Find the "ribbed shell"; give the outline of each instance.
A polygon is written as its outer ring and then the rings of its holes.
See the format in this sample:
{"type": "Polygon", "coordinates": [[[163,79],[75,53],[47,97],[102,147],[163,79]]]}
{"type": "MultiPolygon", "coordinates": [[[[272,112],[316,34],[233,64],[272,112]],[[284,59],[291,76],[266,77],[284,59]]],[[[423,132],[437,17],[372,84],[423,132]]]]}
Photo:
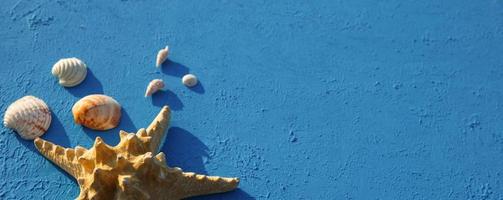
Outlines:
{"type": "Polygon", "coordinates": [[[72,87],[77,85],[81,83],[85,78],[87,74],[87,67],[84,62],[77,58],[67,58],[61,59],[55,63],[52,69],[52,74],[59,79],[59,84],[65,87],[72,87]]]}
{"type": "Polygon", "coordinates": [[[10,128],[14,129],[23,139],[30,140],[40,136],[44,134],[50,126],[52,118],[49,108],[45,102],[33,96],[26,96],[17,100],[10,105],[7,109],[4,116],[4,126],[10,128]]]}
{"type": "Polygon", "coordinates": [[[151,95],[160,90],[164,88],[165,86],[164,82],[160,79],[155,79],[151,81],[147,87],[145,94],[145,97],[151,96],[151,95]]]}
{"type": "Polygon", "coordinates": [[[163,62],[165,62],[165,61],[168,57],[169,52],[169,48],[167,45],[166,47],[160,50],[159,51],[157,55],[156,64],[157,67],[160,67],[163,62]]]}
{"type": "Polygon", "coordinates": [[[121,117],[121,106],[117,101],[110,97],[105,95],[95,94],[93,95],[89,95],[83,98],[76,102],[72,109],[73,116],[75,122],[91,129],[98,130],[106,130],[114,128],[118,125],[121,117]]]}

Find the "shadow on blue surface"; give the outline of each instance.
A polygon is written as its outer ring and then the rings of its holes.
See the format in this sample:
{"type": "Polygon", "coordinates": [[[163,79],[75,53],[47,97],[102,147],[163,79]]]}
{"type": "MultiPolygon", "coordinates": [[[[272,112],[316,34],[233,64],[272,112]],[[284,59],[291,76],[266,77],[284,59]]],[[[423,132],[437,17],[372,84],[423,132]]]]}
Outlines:
{"type": "Polygon", "coordinates": [[[179,63],[172,61],[168,59],[163,63],[161,67],[161,71],[166,74],[178,77],[180,78],[189,73],[189,68],[179,63]]]}
{"type": "Polygon", "coordinates": [[[249,200],[254,200],[255,198],[249,195],[249,194],[239,188],[235,190],[230,192],[218,194],[209,195],[197,197],[190,198],[188,199],[195,200],[211,200],[230,199],[249,200]]]}
{"type": "MultiPolygon", "coordinates": [[[[161,65],[161,69],[162,73],[178,77],[181,79],[184,75],[189,74],[189,68],[184,65],[181,64],[168,59],[161,65]]],[[[195,92],[200,94],[204,94],[205,90],[203,84],[199,81],[197,85],[193,87],[189,88],[191,90],[195,92]]]]}
{"type": "Polygon", "coordinates": [[[168,90],[160,90],[152,95],[152,103],[154,106],[161,107],[165,106],[167,104],[173,110],[182,110],[183,108],[183,104],[176,94],[168,90]]]}
{"type": "Polygon", "coordinates": [[[165,142],[161,149],[161,151],[165,153],[167,158],[168,165],[172,167],[179,167],[188,172],[194,172],[199,173],[206,174],[206,172],[203,160],[208,156],[208,147],[203,143],[196,137],[186,130],[178,127],[171,127],[168,132],[166,138],[165,142]]]}
{"type": "Polygon", "coordinates": [[[67,148],[70,147],[70,142],[64,127],[57,116],[53,113],[51,113],[52,119],[51,124],[49,128],[46,133],[41,137],[44,139],[51,142],[67,148]]]}
{"type": "Polygon", "coordinates": [[[108,145],[115,146],[120,141],[119,132],[121,130],[123,130],[127,132],[131,132],[136,133],[137,129],[135,125],[133,123],[126,110],[122,109],[122,113],[119,125],[115,128],[109,130],[103,131],[98,131],[83,127],[83,131],[94,141],[97,136],[100,136],[108,145]]]}
{"type": "Polygon", "coordinates": [[[95,94],[103,94],[103,88],[101,83],[100,82],[94,75],[90,68],[88,68],[87,76],[86,77],[83,82],[78,85],[74,87],[68,87],[70,88],[65,87],[66,90],[74,96],[79,97],[88,96],[86,95],[95,94]]]}
{"type": "Polygon", "coordinates": [[[194,87],[189,87],[189,89],[195,92],[200,94],[204,94],[205,92],[204,86],[203,85],[200,80],[199,80],[197,85],[193,86],[194,87]]]}
{"type": "Polygon", "coordinates": [[[35,147],[33,143],[33,140],[26,140],[22,138],[15,132],[11,130],[12,132],[12,134],[14,134],[16,138],[20,143],[21,144],[31,151],[38,153],[38,151],[35,147]]]}
{"type": "MultiPolygon", "coordinates": [[[[201,174],[207,174],[204,161],[208,156],[208,147],[196,137],[186,130],[179,127],[171,127],[167,134],[166,141],[160,150],[166,154],[168,165],[172,167],[180,167],[187,172],[193,172],[201,174]]],[[[256,199],[240,189],[231,192],[190,198],[188,199],[243,199],[248,200],[256,199]]]]}

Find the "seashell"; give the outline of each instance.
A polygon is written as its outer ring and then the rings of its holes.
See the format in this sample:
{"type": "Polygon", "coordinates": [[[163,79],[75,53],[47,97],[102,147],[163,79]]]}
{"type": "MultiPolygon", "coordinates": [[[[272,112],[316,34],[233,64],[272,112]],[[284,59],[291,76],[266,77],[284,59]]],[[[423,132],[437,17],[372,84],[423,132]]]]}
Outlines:
{"type": "Polygon", "coordinates": [[[196,76],[192,74],[187,74],[182,77],[182,82],[185,86],[190,87],[191,87],[195,86],[198,82],[198,80],[196,76]]]}
{"type": "Polygon", "coordinates": [[[89,95],[83,98],[76,102],[72,108],[72,111],[75,123],[80,124],[88,128],[96,130],[106,130],[114,128],[118,125],[121,117],[121,107],[119,103],[111,97],[105,95],[96,94],[92,95],[89,95]]]}
{"type": "Polygon", "coordinates": [[[156,63],[156,67],[160,67],[163,62],[165,62],[165,61],[168,57],[169,49],[167,45],[166,47],[160,50],[159,51],[157,55],[156,63]]]}
{"type": "Polygon", "coordinates": [[[34,144],[37,150],[45,157],[73,177],[80,188],[80,194],[76,199],[80,200],[89,199],[161,199],[168,200],[183,199],[194,196],[205,195],[226,192],[236,189],[239,184],[239,179],[231,177],[210,176],[183,171],[179,168],[167,166],[165,154],[159,150],[169,129],[170,109],[165,105],[149,126],[141,129],[134,133],[128,133],[124,131],[119,131],[120,139],[119,143],[114,146],[107,145],[100,137],[96,137],[95,141],[92,147],[88,149],[78,146],[74,148],[66,148],[39,138],[35,139],[34,144]]]}
{"type": "Polygon", "coordinates": [[[24,96],[11,104],[7,109],[4,116],[4,126],[10,128],[14,129],[23,139],[29,140],[34,139],[44,134],[50,126],[52,118],[49,108],[44,101],[33,96],[24,96]]]}
{"type": "Polygon", "coordinates": [[[145,94],[145,97],[151,96],[154,93],[164,88],[165,86],[164,82],[160,79],[155,79],[151,81],[147,87],[145,94]]]}
{"type": "Polygon", "coordinates": [[[55,63],[52,69],[52,74],[59,79],[59,84],[65,87],[72,87],[77,85],[81,83],[85,78],[87,74],[87,67],[84,62],[77,58],[64,58],[55,63]]]}

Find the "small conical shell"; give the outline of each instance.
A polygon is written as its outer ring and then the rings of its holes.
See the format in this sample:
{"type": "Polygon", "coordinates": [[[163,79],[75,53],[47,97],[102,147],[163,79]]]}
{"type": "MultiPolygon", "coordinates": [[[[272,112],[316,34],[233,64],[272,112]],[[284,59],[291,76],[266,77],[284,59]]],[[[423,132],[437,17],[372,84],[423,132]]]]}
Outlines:
{"type": "Polygon", "coordinates": [[[160,67],[163,62],[165,62],[165,61],[168,57],[169,49],[167,45],[166,47],[160,50],[159,51],[157,55],[156,63],[156,67],[160,67]]]}
{"type": "Polygon", "coordinates": [[[46,132],[50,125],[52,119],[51,114],[49,108],[44,101],[33,96],[26,96],[17,100],[10,105],[7,109],[4,116],[4,126],[10,128],[14,129],[22,138],[27,140],[36,138],[42,135],[46,132]]]}
{"type": "Polygon", "coordinates": [[[151,95],[160,90],[164,88],[165,86],[164,82],[160,79],[155,79],[151,81],[147,87],[145,94],[145,97],[151,96],[151,95]]]}
{"type": "Polygon", "coordinates": [[[83,98],[76,102],[74,106],[72,107],[72,111],[75,123],[80,124],[88,128],[96,130],[106,130],[114,128],[118,125],[121,117],[121,107],[119,103],[111,97],[105,95],[95,94],[93,95],[89,95],[83,98]]]}
{"type": "Polygon", "coordinates": [[[84,62],[77,58],[67,58],[61,59],[55,63],[52,69],[52,74],[59,79],[59,84],[65,87],[72,87],[77,85],[81,83],[85,78],[87,74],[87,67],[84,62]]]}

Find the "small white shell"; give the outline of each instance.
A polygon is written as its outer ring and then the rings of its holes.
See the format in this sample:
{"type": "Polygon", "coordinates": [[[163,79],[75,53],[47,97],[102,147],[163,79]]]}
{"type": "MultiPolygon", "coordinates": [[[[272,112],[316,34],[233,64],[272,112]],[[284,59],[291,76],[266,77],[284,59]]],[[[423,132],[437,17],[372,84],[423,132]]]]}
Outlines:
{"type": "Polygon", "coordinates": [[[55,63],[52,69],[52,74],[59,79],[59,84],[65,87],[72,87],[77,85],[81,83],[85,78],[87,74],[87,67],[84,62],[77,58],[64,58],[55,63]]]}
{"type": "Polygon", "coordinates": [[[164,88],[165,86],[164,82],[160,79],[155,79],[151,81],[147,87],[145,94],[145,97],[151,96],[151,95],[160,90],[164,88]]]}
{"type": "Polygon", "coordinates": [[[156,63],[156,67],[160,67],[163,62],[165,62],[165,61],[168,57],[169,49],[167,45],[166,47],[160,50],[159,51],[157,55],[156,63]]]}
{"type": "Polygon", "coordinates": [[[49,108],[44,101],[33,96],[26,96],[17,100],[10,105],[7,109],[4,116],[4,126],[10,128],[14,129],[23,139],[29,140],[34,139],[44,134],[50,126],[52,118],[49,108]]]}
{"type": "Polygon", "coordinates": [[[182,77],[182,82],[185,86],[189,87],[193,87],[193,86],[197,85],[198,81],[197,77],[195,75],[191,74],[187,74],[182,77]]]}

